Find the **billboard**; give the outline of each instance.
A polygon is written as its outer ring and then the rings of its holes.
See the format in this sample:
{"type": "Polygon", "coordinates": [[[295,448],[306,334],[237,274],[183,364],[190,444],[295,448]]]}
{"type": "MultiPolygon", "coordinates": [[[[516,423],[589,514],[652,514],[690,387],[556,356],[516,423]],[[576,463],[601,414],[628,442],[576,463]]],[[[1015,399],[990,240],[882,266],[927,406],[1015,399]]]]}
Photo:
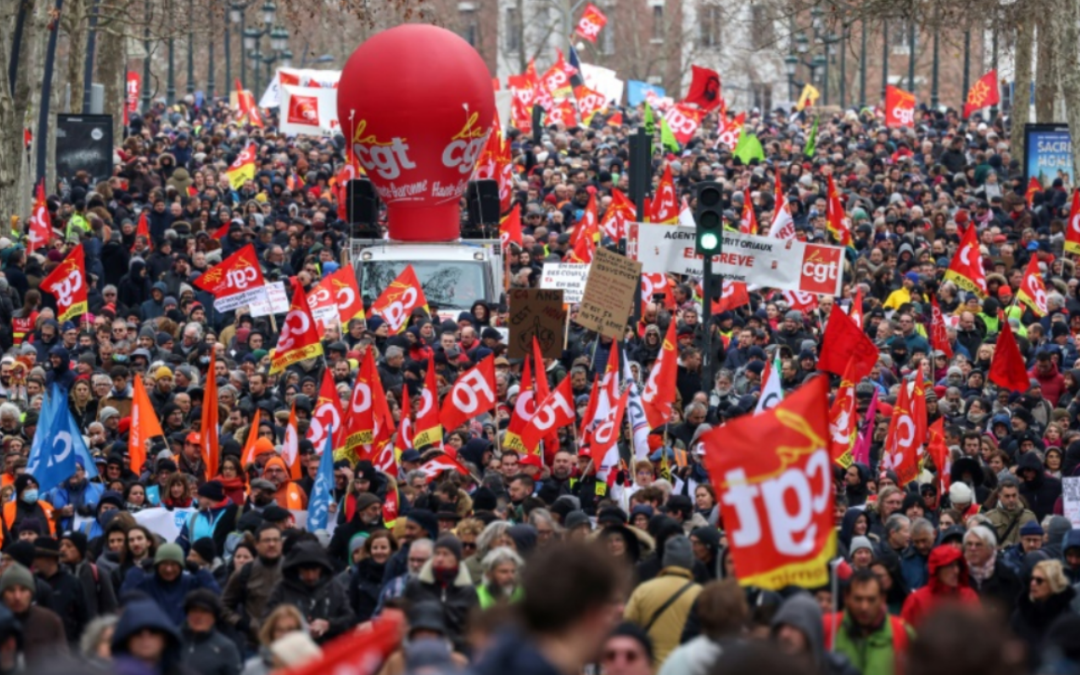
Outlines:
{"type": "Polygon", "coordinates": [[[1068,126],[1064,124],[1026,124],[1024,131],[1025,135],[1024,146],[1024,185],[1027,185],[1032,177],[1036,178],[1044,188],[1050,186],[1056,178],[1061,177],[1067,186],[1076,186],[1072,159],[1071,138],[1068,126]]]}

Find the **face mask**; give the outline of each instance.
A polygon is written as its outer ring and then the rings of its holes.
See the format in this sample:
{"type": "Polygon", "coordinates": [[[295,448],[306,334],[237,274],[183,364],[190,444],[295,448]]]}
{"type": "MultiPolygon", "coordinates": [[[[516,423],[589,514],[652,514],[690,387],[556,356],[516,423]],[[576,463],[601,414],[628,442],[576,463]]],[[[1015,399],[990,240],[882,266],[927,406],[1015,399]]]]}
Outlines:
{"type": "Polygon", "coordinates": [[[200,357],[199,362],[200,360],[200,364],[204,365],[208,365],[210,361],[210,357],[200,357]]]}
{"type": "Polygon", "coordinates": [[[26,489],[22,495],[22,499],[25,503],[30,504],[34,504],[38,501],[39,493],[37,489],[26,489]]]}

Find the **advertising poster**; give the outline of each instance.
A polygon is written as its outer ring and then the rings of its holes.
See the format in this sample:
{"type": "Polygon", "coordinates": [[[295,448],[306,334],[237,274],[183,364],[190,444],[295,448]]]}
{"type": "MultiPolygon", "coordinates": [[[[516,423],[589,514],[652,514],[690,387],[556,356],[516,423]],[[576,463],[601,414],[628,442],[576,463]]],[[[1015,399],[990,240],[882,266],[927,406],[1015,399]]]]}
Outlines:
{"type": "Polygon", "coordinates": [[[1025,126],[1024,165],[1024,185],[1034,176],[1044,188],[1049,187],[1057,177],[1061,177],[1067,186],[1076,187],[1072,162],[1071,138],[1068,126],[1063,124],[1029,124],[1025,126]]]}

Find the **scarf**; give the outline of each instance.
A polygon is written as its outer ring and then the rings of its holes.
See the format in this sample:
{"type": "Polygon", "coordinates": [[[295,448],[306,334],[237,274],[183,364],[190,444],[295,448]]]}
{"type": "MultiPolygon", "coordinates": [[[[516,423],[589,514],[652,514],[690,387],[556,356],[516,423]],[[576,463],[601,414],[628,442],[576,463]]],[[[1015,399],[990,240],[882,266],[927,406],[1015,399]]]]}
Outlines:
{"type": "Polygon", "coordinates": [[[996,549],[991,554],[986,563],[978,566],[968,563],[970,576],[975,580],[977,584],[981,587],[984,582],[992,576],[996,562],[996,549]]]}

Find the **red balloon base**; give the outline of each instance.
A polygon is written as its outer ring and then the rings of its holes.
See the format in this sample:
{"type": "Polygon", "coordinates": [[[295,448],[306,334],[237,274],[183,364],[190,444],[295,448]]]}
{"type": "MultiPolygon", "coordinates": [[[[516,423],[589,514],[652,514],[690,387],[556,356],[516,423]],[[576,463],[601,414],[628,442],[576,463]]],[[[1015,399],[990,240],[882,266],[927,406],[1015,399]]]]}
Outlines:
{"type": "Polygon", "coordinates": [[[388,204],[388,231],[390,240],[414,242],[437,242],[452,241],[460,238],[460,206],[456,200],[439,205],[410,208],[404,205],[388,204]]]}

